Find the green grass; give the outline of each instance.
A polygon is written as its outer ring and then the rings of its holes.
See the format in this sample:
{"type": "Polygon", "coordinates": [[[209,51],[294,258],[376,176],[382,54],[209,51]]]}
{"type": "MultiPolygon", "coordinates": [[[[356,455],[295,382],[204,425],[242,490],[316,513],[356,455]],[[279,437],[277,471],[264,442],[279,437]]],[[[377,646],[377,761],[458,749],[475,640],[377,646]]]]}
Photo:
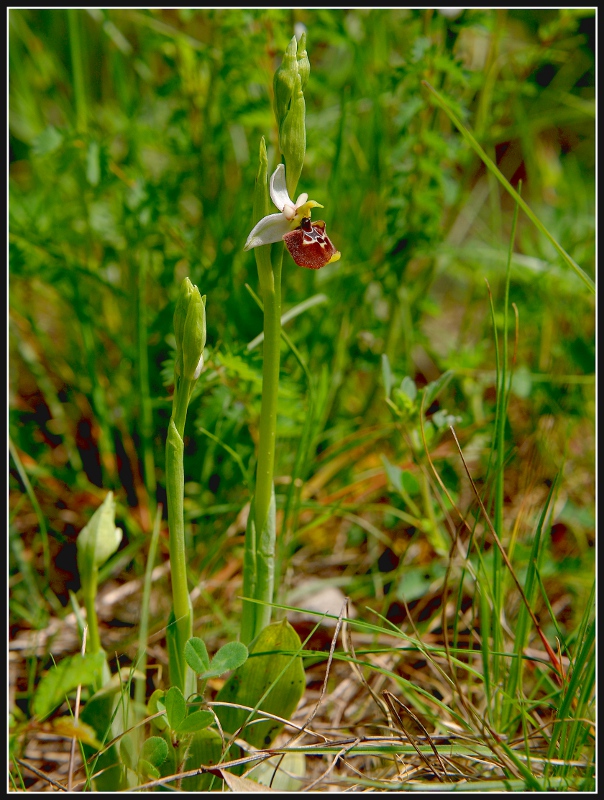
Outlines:
{"type": "MultiPolygon", "coordinates": [[[[265,136],[271,174],[278,138],[272,111],[272,75],[297,23],[306,25],[311,71],[306,97],[307,154],[298,190],[324,203],[319,215],[343,258],[319,271],[299,269],[286,254],[282,277],[282,330],[275,481],[279,554],[275,617],[288,613],[305,644],[307,690],[293,724],[308,722],[308,734],[288,726],[276,746],[305,755],[304,787],[409,791],[595,790],[594,459],[595,73],[594,10],[466,10],[453,20],[434,10],[14,10],[9,11],[10,517],[11,707],[14,741],[9,770],[12,790],[46,788],[39,771],[67,787],[67,762],[45,756],[45,736],[69,754],[71,739],[60,734],[67,704],[43,724],[31,718],[32,699],[48,665],[80,651],[75,609],[81,601],[74,539],[110,489],[115,493],[122,546],[99,572],[100,635],[113,666],[145,665],[148,683],[135,679],[137,700],[166,685],[165,629],[170,606],[164,448],[170,415],[175,346],[171,316],[185,275],[207,296],[207,364],[192,395],[185,439],[185,533],[195,626],[213,654],[239,630],[243,536],[257,453],[262,379],[262,315],[254,256],[242,249],[250,230],[259,141],[265,136]],[[320,586],[349,596],[355,614],[338,630],[296,617],[293,609],[309,607],[320,586]]],[[[76,758],[74,787],[87,776],[76,758]]],[[[213,703],[220,682],[209,683],[206,700],[213,703]]]]}

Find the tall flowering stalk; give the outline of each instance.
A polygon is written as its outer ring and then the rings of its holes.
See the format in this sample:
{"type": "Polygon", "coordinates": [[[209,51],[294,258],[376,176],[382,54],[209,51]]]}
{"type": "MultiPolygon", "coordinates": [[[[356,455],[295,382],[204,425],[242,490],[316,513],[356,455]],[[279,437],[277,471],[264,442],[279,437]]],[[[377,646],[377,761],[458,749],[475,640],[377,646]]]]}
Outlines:
{"type": "Polygon", "coordinates": [[[192,610],[187,582],[183,501],[184,494],[183,439],[188,404],[195,384],[203,366],[203,353],[206,337],[205,298],[201,296],[198,289],[186,277],[182,284],[174,315],[174,326],[176,342],[175,378],[173,404],[166,445],[166,483],[169,530],[169,544],[173,605],[167,632],[170,678],[171,686],[178,686],[186,697],[195,691],[195,675],[187,665],[185,658],[185,645],[192,635],[192,610]]]}
{"type": "Polygon", "coordinates": [[[295,36],[290,42],[274,78],[274,110],[279,131],[279,146],[285,163],[278,166],[268,183],[268,162],[265,141],[261,139],[259,163],[254,196],[254,218],[257,222],[246,240],[245,251],[254,248],[264,311],[263,379],[256,482],[256,488],[246,532],[243,591],[245,597],[263,604],[244,600],[240,640],[247,644],[270,623],[273,594],[276,528],[275,515],[274,472],[280,355],[281,321],[281,276],[285,244],[295,261],[301,266],[317,269],[341,257],[325,233],[325,223],[310,223],[311,209],[322,206],[303,193],[293,202],[304,160],[306,144],[304,89],[311,71],[303,34],[298,45],[295,36]],[[269,214],[269,195],[279,213],[269,214]]]}

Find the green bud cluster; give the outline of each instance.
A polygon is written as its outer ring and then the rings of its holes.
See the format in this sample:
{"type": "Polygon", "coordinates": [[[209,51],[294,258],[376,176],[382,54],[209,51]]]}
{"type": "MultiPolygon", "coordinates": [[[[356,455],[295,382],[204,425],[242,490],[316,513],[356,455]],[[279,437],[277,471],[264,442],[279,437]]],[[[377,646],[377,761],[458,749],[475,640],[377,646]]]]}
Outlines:
{"type": "Polygon", "coordinates": [[[206,320],[205,309],[206,297],[200,295],[199,289],[186,277],[182,283],[174,314],[174,326],[177,354],[175,368],[176,374],[190,381],[197,380],[203,366],[203,355],[206,339],[206,320]]]}
{"type": "Polygon", "coordinates": [[[310,64],[306,49],[306,36],[304,32],[298,45],[295,35],[288,45],[281,64],[274,76],[274,111],[279,130],[279,145],[285,161],[288,194],[293,198],[302,169],[306,146],[305,110],[304,89],[307,85],[310,72],[310,64]]]}

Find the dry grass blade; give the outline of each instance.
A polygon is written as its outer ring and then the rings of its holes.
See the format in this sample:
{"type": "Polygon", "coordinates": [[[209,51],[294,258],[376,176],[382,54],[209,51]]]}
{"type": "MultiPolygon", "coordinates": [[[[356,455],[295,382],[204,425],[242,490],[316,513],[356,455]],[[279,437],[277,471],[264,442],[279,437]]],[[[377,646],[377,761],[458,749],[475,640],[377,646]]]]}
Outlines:
{"type": "Polygon", "coordinates": [[[363,674],[361,669],[358,664],[358,660],[356,654],[350,631],[346,628],[346,634],[343,638],[344,645],[351,654],[353,659],[350,663],[353,670],[368,691],[383,715],[391,722],[388,706],[383,704],[379,696],[370,685],[363,674]]]}
{"type": "Polygon", "coordinates": [[[15,758],[16,763],[28,770],[37,776],[37,777],[53,786],[57,789],[63,791],[68,791],[68,789],[60,783],[56,781],[49,776],[45,773],[41,771],[19,758],[15,758]]]}
{"type": "Polygon", "coordinates": [[[384,691],[383,695],[393,715],[397,721],[400,729],[405,735],[416,751],[418,755],[434,775],[441,783],[445,780],[432,765],[421,750],[417,740],[411,730],[411,725],[403,720],[406,714],[414,724],[423,732],[443,771],[443,775],[446,776],[446,767],[441,758],[427,730],[415,713],[411,710],[389,691],[384,691]],[[400,711],[396,706],[403,710],[403,715],[400,711]]]}
{"type": "Polygon", "coordinates": [[[327,769],[309,785],[305,787],[305,791],[308,792],[323,781],[329,776],[336,766],[338,761],[342,758],[362,741],[361,739],[356,739],[351,743],[343,748],[335,755],[327,769]]]}
{"type": "Polygon", "coordinates": [[[325,677],[321,688],[320,695],[313,710],[301,727],[300,731],[292,736],[284,747],[292,746],[306,731],[307,726],[309,726],[317,714],[327,690],[327,685],[339,632],[343,624],[343,618],[348,610],[348,605],[349,601],[347,597],[341,609],[332,639],[326,669],[325,677]]]}
{"type": "Polygon", "coordinates": [[[454,438],[465,470],[476,498],[481,510],[486,523],[507,567],[538,634],[546,650],[554,671],[554,677],[559,685],[563,686],[563,670],[553,650],[547,640],[525,594],[504,548],[499,538],[491,521],[475,484],[473,480],[454,429],[451,425],[450,430],[454,438]]]}

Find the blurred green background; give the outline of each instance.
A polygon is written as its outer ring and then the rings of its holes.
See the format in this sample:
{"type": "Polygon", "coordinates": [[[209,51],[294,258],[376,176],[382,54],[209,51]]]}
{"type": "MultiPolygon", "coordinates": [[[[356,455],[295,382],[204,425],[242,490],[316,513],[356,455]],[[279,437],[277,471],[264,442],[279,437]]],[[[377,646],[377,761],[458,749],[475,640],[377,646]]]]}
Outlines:
{"type": "MultiPolygon", "coordinates": [[[[323,204],[322,217],[342,259],[317,272],[299,268],[287,257],[282,278],[284,312],[313,296],[317,302],[285,326],[309,373],[284,344],[276,473],[278,502],[289,521],[285,553],[309,552],[304,571],[315,575],[328,561],[340,536],[361,554],[345,574],[387,572],[415,534],[396,517],[362,505],[406,506],[387,480],[381,455],[400,465],[411,457],[384,401],[380,358],[386,353],[398,382],[407,375],[420,387],[451,369],[455,374],[436,408],[452,414],[477,479],[484,478],[495,407],[495,342],[486,281],[492,292],[499,343],[503,332],[503,292],[513,204],[421,86],[424,79],[443,94],[506,176],[575,261],[593,277],[595,252],[595,15],[593,10],[463,10],[455,16],[434,10],[210,10],[11,10],[9,14],[10,436],[40,504],[39,514],[26,497],[24,479],[11,460],[11,544],[15,625],[43,625],[44,612],[27,602],[44,572],[44,533],[48,536],[47,579],[64,606],[77,583],[74,538],[108,489],[116,491],[125,535],[119,564],[140,575],[155,504],[163,501],[163,452],[170,409],[173,307],[180,283],[186,275],[207,295],[207,365],[188,415],[186,499],[193,574],[209,576],[241,554],[237,517],[253,485],[261,383],[261,346],[246,347],[262,330],[262,315],[244,284],[258,291],[255,260],[241,249],[252,226],[252,199],[260,137],[266,136],[271,170],[275,168],[277,133],[272,112],[272,76],[293,33],[306,29],[311,72],[307,90],[307,155],[299,189],[323,204]],[[344,529],[341,517],[299,534],[317,512],[311,502],[350,489],[358,520],[344,529]],[[384,531],[389,548],[366,532],[370,523],[384,531]],[[371,495],[350,488],[374,480],[371,495]]],[[[509,410],[506,501],[511,510],[541,504],[558,471],[564,475],[550,538],[552,596],[586,592],[593,562],[594,436],[594,299],[532,224],[521,213],[512,263],[510,299],[517,307],[515,374],[509,410]]],[[[462,507],[467,500],[457,451],[445,434],[434,439],[436,467],[462,507]]],[[[381,593],[374,578],[357,589],[367,603],[381,593]]],[[[415,558],[433,565],[435,552],[424,543],[415,558]]]]}

